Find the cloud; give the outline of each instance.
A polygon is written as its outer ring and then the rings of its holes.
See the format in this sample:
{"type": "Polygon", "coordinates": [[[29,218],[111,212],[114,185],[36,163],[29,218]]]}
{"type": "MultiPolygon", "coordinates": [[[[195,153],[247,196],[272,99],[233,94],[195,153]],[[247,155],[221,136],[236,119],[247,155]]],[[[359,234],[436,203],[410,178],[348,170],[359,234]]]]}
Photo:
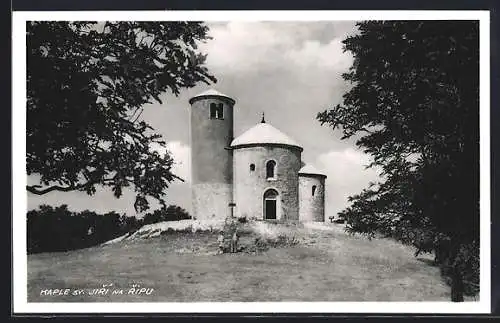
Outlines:
{"type": "Polygon", "coordinates": [[[178,141],[173,141],[168,143],[167,144],[167,149],[170,153],[174,160],[174,164],[172,168],[172,172],[176,175],[182,178],[187,182],[191,182],[191,175],[190,162],[191,150],[190,146],[178,141]]]}
{"type": "Polygon", "coordinates": [[[292,49],[286,52],[286,58],[297,67],[306,68],[318,68],[332,70],[345,70],[352,64],[352,56],[347,53],[343,53],[342,47],[341,38],[334,38],[327,44],[322,44],[317,40],[309,40],[304,42],[302,47],[298,49],[292,49]]]}
{"type": "Polygon", "coordinates": [[[342,69],[352,63],[352,57],[347,53],[343,53],[341,41],[347,35],[356,30],[354,22],[264,22],[229,22],[225,24],[210,25],[210,35],[214,38],[200,47],[208,53],[207,64],[210,68],[232,72],[239,72],[256,73],[265,70],[292,70],[298,67],[305,68],[313,68],[342,69]]]}
{"type": "Polygon", "coordinates": [[[362,152],[350,147],[345,149],[337,151],[332,151],[319,155],[316,160],[317,168],[324,171],[327,176],[326,187],[325,215],[328,217],[332,215],[336,216],[337,213],[349,205],[347,198],[350,196],[361,192],[363,188],[368,187],[369,182],[380,180],[378,169],[365,169],[367,165],[371,162],[371,158],[362,152]]]}
{"type": "Polygon", "coordinates": [[[162,147],[158,144],[153,144],[149,147],[152,151],[156,151],[162,154],[168,153],[173,158],[174,162],[171,170],[173,174],[180,177],[186,181],[184,182],[191,182],[190,157],[191,151],[190,146],[179,141],[171,141],[166,144],[166,147],[162,147]]]}
{"type": "Polygon", "coordinates": [[[253,68],[258,69],[264,68],[278,56],[282,48],[290,45],[293,41],[293,36],[286,34],[279,34],[277,30],[269,27],[268,25],[258,22],[229,22],[225,25],[221,25],[211,26],[210,35],[214,38],[201,47],[204,50],[209,53],[207,60],[208,65],[216,68],[223,67],[230,70],[239,72],[253,68]]]}

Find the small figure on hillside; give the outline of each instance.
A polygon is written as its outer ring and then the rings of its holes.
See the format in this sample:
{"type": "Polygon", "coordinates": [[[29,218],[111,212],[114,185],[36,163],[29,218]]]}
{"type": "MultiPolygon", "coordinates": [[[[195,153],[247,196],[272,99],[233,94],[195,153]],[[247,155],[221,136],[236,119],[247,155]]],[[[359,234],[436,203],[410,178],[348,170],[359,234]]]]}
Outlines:
{"type": "Polygon", "coordinates": [[[218,236],[217,243],[218,241],[218,248],[219,246],[218,254],[220,254],[224,253],[224,232],[221,230],[218,236]]]}
{"type": "Polygon", "coordinates": [[[237,247],[239,239],[239,236],[237,230],[235,230],[232,236],[231,241],[231,253],[233,253],[237,252],[237,247]]]}

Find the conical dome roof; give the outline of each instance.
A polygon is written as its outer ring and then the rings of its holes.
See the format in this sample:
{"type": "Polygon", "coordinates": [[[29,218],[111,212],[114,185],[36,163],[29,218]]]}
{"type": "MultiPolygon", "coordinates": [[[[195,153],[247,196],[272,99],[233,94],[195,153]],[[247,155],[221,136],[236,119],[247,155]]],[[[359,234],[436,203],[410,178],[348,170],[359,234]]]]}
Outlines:
{"type": "Polygon", "coordinates": [[[200,99],[206,97],[222,97],[230,100],[234,105],[235,101],[235,100],[228,96],[214,89],[210,89],[208,90],[203,92],[199,94],[192,97],[189,101],[190,105],[191,104],[197,99],[200,99]]]}
{"type": "Polygon", "coordinates": [[[299,170],[299,176],[300,174],[309,175],[314,175],[328,177],[323,173],[321,172],[311,165],[306,165],[299,170]]]}
{"type": "Polygon", "coordinates": [[[302,150],[301,146],[285,134],[280,131],[271,125],[267,123],[262,122],[254,126],[246,131],[238,137],[231,142],[231,147],[235,148],[240,146],[253,145],[263,145],[270,144],[291,146],[296,147],[302,150]]]}

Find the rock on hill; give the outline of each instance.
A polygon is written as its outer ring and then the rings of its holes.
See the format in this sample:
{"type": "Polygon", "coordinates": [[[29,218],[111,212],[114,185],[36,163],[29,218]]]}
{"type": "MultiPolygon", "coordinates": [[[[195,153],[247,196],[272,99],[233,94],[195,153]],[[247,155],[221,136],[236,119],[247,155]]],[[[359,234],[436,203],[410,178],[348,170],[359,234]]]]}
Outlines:
{"type": "Polygon", "coordinates": [[[222,229],[224,225],[224,221],[216,220],[206,220],[202,221],[196,220],[180,220],[178,221],[168,221],[145,225],[135,232],[126,234],[115,239],[105,242],[104,245],[110,244],[126,240],[142,239],[156,237],[162,234],[162,232],[173,231],[186,232],[209,231],[214,231],[222,229]]]}

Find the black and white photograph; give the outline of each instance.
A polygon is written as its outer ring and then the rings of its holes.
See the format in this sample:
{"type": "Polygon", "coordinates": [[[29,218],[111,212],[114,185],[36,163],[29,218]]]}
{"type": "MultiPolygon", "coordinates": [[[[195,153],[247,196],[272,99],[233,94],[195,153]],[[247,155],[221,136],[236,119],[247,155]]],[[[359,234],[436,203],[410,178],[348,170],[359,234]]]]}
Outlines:
{"type": "Polygon", "coordinates": [[[489,183],[482,180],[490,175],[482,163],[490,154],[482,131],[489,131],[488,102],[480,81],[486,77],[483,58],[488,59],[488,14],[467,11],[455,16],[439,12],[426,16],[367,13],[362,15],[335,13],[330,16],[296,12],[270,19],[271,15],[188,14],[163,18],[162,13],[112,14],[64,14],[19,15],[13,30],[22,38],[17,46],[21,66],[14,81],[14,105],[25,112],[13,117],[21,137],[14,166],[20,173],[14,212],[14,289],[24,308],[34,311],[149,311],[309,311],[336,312],[489,312],[489,183]]]}

